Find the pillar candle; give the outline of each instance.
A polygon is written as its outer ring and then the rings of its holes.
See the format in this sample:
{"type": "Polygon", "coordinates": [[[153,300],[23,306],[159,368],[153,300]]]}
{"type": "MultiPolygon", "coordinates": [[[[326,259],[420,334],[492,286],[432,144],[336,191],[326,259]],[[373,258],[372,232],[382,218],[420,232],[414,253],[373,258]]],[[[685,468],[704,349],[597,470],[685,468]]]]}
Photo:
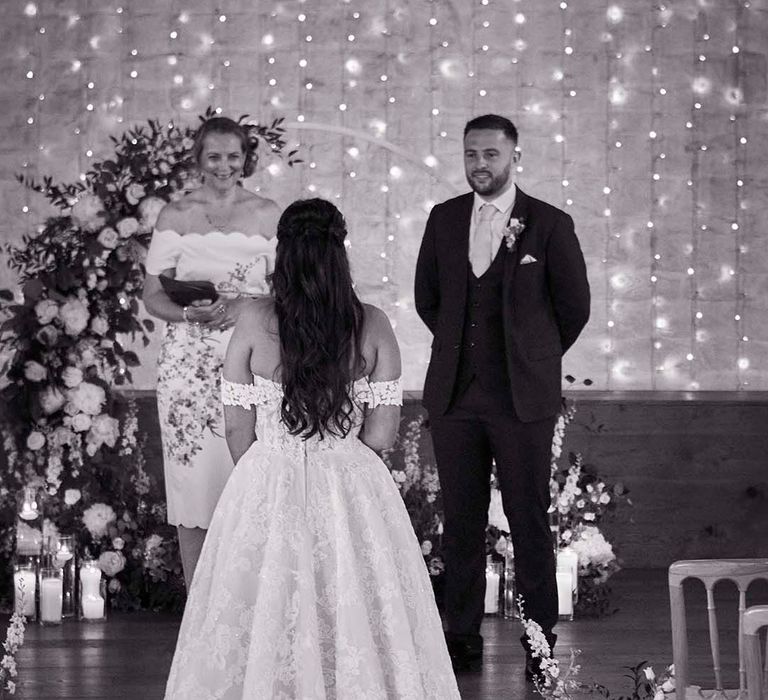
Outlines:
{"type": "Polygon", "coordinates": [[[93,596],[89,595],[85,595],[81,598],[83,619],[100,619],[104,617],[104,599],[99,595],[93,596]]]}
{"type": "Polygon", "coordinates": [[[41,582],[40,605],[40,618],[42,622],[60,622],[62,618],[62,608],[63,594],[62,581],[61,577],[54,577],[50,578],[44,578],[41,582]]]}
{"type": "Polygon", "coordinates": [[[571,573],[573,590],[576,591],[578,582],[578,555],[571,547],[565,547],[558,551],[557,558],[557,571],[568,571],[571,573]]]}
{"type": "Polygon", "coordinates": [[[499,607],[499,595],[500,575],[495,570],[489,569],[486,572],[486,588],[484,606],[484,612],[487,614],[494,614],[498,613],[499,607]]]}
{"type": "Polygon", "coordinates": [[[572,577],[570,571],[558,571],[556,574],[557,581],[558,603],[558,612],[560,616],[572,618],[573,614],[572,577]]]}

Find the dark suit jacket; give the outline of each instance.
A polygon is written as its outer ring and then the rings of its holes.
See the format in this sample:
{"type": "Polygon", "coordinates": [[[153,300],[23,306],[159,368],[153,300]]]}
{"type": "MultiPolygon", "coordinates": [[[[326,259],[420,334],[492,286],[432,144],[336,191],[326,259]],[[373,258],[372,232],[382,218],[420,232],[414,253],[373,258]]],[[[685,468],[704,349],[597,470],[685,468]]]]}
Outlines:
{"type": "MultiPolygon", "coordinates": [[[[583,255],[576,237],[572,218],[562,210],[527,195],[518,188],[511,217],[523,219],[525,227],[513,251],[504,250],[503,312],[505,345],[511,395],[519,418],[526,423],[557,414],[561,400],[561,356],[573,344],[589,318],[590,295],[583,255]],[[520,265],[526,255],[535,257],[536,262],[520,265]]],[[[439,204],[431,210],[419,253],[415,279],[415,301],[417,312],[433,334],[432,352],[424,386],[423,403],[432,416],[442,415],[448,410],[455,384],[461,346],[467,294],[469,239],[473,194],[468,193],[439,204]]]]}

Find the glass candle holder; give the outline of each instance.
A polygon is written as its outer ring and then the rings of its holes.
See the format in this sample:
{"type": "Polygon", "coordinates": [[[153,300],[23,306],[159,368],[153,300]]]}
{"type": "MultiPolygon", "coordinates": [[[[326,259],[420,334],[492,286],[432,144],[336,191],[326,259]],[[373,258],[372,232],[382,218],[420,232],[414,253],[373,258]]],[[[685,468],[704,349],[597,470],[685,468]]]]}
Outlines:
{"type": "Polygon", "coordinates": [[[517,601],[517,596],[515,578],[515,567],[513,546],[511,540],[508,540],[505,553],[504,568],[503,595],[503,613],[505,618],[510,619],[519,617],[519,611],[517,601]]]}
{"type": "Polygon", "coordinates": [[[37,567],[34,564],[28,563],[18,563],[14,565],[14,613],[23,615],[29,620],[36,620],[37,571],[37,567]]]}
{"type": "Polygon", "coordinates": [[[488,561],[486,567],[486,588],[484,604],[484,613],[488,615],[499,615],[500,588],[502,569],[500,562],[488,561]]]}
{"type": "Polygon", "coordinates": [[[38,619],[41,625],[58,625],[62,623],[63,579],[62,570],[58,568],[45,567],[40,570],[40,581],[39,612],[38,619]]]}
{"type": "Polygon", "coordinates": [[[83,559],[80,564],[79,571],[78,616],[80,620],[88,622],[98,622],[106,620],[107,606],[107,593],[106,580],[103,576],[97,561],[93,559],[83,559]]]}
{"type": "Polygon", "coordinates": [[[33,486],[28,486],[21,489],[17,495],[17,515],[22,521],[37,525],[40,530],[42,530],[43,511],[43,494],[41,489],[33,486]]]}
{"type": "Polygon", "coordinates": [[[76,612],[76,573],[77,559],[76,540],[73,535],[60,535],[49,537],[43,556],[45,566],[62,570],[63,595],[62,614],[64,618],[74,617],[76,612]]]}
{"type": "Polygon", "coordinates": [[[32,487],[25,487],[18,492],[16,500],[17,507],[16,518],[16,562],[21,563],[30,563],[39,568],[43,542],[43,495],[39,488],[32,487]]]}

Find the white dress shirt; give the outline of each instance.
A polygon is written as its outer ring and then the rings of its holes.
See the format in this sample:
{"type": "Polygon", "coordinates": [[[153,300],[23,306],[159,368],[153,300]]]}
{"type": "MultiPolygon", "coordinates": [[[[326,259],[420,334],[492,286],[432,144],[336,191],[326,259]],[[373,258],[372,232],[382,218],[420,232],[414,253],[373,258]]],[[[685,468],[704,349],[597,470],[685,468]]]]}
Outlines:
{"type": "Polygon", "coordinates": [[[510,216],[516,197],[516,188],[514,184],[491,202],[482,198],[475,192],[470,226],[469,253],[470,261],[472,257],[472,253],[477,244],[475,242],[477,232],[480,208],[485,204],[490,204],[498,210],[491,223],[492,237],[491,247],[495,257],[503,238],[503,230],[510,216]]]}

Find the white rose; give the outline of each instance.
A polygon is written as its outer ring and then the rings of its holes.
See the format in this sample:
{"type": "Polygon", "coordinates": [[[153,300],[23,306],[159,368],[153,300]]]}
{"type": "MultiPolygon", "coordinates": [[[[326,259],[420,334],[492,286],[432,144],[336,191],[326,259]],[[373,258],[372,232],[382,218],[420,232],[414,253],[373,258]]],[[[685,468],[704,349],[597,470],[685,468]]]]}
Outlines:
{"type": "Polygon", "coordinates": [[[145,558],[148,558],[152,555],[153,551],[163,543],[163,537],[157,534],[152,534],[145,540],[144,547],[145,558]]]}
{"type": "Polygon", "coordinates": [[[104,536],[110,523],[116,519],[116,515],[113,509],[108,505],[101,503],[97,503],[92,505],[82,513],[82,521],[93,537],[98,538],[104,536]]]}
{"type": "Polygon", "coordinates": [[[96,334],[102,336],[106,334],[109,329],[109,323],[107,319],[100,315],[92,318],[90,326],[91,330],[96,334]]]}
{"type": "Polygon", "coordinates": [[[80,385],[83,380],[83,373],[80,368],[73,366],[68,366],[63,370],[61,377],[64,384],[69,388],[74,388],[80,385]]]}
{"type": "Polygon", "coordinates": [[[93,418],[91,428],[88,437],[88,442],[93,443],[97,445],[106,444],[110,447],[114,447],[119,436],[119,421],[116,419],[106,414],[102,414],[93,418]]]}
{"type": "Polygon", "coordinates": [[[68,390],[68,398],[80,412],[86,413],[90,415],[95,415],[99,414],[106,399],[106,395],[103,388],[89,382],[82,382],[78,387],[68,390]]]}
{"type": "Polygon", "coordinates": [[[90,416],[84,413],[79,413],[72,417],[72,429],[76,432],[83,432],[89,430],[92,424],[92,420],[90,416]]]}
{"type": "Polygon", "coordinates": [[[664,691],[660,688],[658,688],[655,692],[653,698],[653,700],[665,700],[665,695],[664,691]]]}
{"type": "Polygon", "coordinates": [[[44,435],[40,432],[35,430],[30,433],[27,438],[26,445],[30,450],[35,451],[39,450],[44,446],[46,441],[44,435]]]}
{"type": "Polygon", "coordinates": [[[595,519],[595,514],[591,512],[588,512],[584,513],[584,520],[589,521],[594,521],[595,519]]]}
{"type": "Polygon", "coordinates": [[[38,362],[30,360],[25,363],[24,368],[24,375],[29,381],[36,382],[42,381],[47,375],[47,371],[45,367],[38,362]]]}
{"type": "Polygon", "coordinates": [[[40,395],[40,403],[43,411],[46,415],[50,415],[60,410],[66,402],[66,397],[57,387],[49,386],[40,395]]]}
{"type": "Polygon", "coordinates": [[[421,544],[421,549],[422,555],[427,556],[432,552],[433,547],[432,542],[428,540],[424,540],[421,544]]]}
{"type": "Polygon", "coordinates": [[[137,183],[132,183],[128,188],[125,193],[126,199],[131,205],[136,205],[145,195],[145,189],[141,184],[137,183]]]}
{"type": "Polygon", "coordinates": [[[63,426],[58,426],[49,437],[49,444],[53,447],[62,447],[69,444],[74,436],[72,430],[63,426]]]}
{"type": "Polygon", "coordinates": [[[98,358],[93,345],[89,341],[78,343],[78,350],[80,358],[84,366],[88,367],[96,364],[98,358]]]}
{"type": "Polygon", "coordinates": [[[66,489],[64,495],[64,500],[66,505],[71,506],[75,504],[80,500],[81,496],[80,490],[76,489],[66,489]]]}
{"type": "Polygon", "coordinates": [[[127,217],[120,220],[116,225],[117,231],[120,237],[124,239],[129,237],[136,233],[139,229],[139,223],[137,219],[133,217],[127,217]]]}
{"type": "Polygon", "coordinates": [[[147,197],[139,204],[138,209],[143,229],[150,232],[156,224],[159,214],[166,202],[157,197],[147,197]]]}
{"type": "Polygon", "coordinates": [[[50,323],[58,316],[59,310],[58,304],[54,301],[50,299],[43,299],[35,305],[35,310],[38,320],[41,325],[45,325],[50,323]]]}
{"type": "Polygon", "coordinates": [[[97,238],[98,242],[105,248],[110,250],[115,248],[120,240],[117,231],[111,227],[105,227],[99,234],[97,238]]]}
{"type": "Polygon", "coordinates": [[[118,579],[112,578],[108,584],[108,589],[110,593],[115,594],[119,593],[122,588],[122,585],[118,579]]]}
{"type": "Polygon", "coordinates": [[[126,561],[125,557],[121,552],[113,551],[106,551],[101,554],[98,560],[99,566],[104,573],[109,577],[112,577],[124,569],[126,561]]]}
{"type": "Polygon", "coordinates": [[[71,336],[78,336],[87,326],[90,315],[86,304],[82,301],[76,298],[71,298],[60,307],[60,317],[65,325],[65,332],[71,336]]]}
{"type": "Polygon", "coordinates": [[[602,504],[606,504],[610,502],[610,496],[607,492],[603,492],[600,496],[598,501],[602,504]]]}
{"type": "Polygon", "coordinates": [[[672,693],[675,689],[675,682],[673,678],[668,678],[670,679],[665,680],[660,689],[665,693],[672,693]]]}
{"type": "Polygon", "coordinates": [[[648,681],[653,682],[655,679],[655,672],[654,672],[652,667],[648,666],[643,669],[643,672],[645,676],[648,681]]]}
{"type": "Polygon", "coordinates": [[[96,334],[102,336],[106,335],[110,328],[109,321],[104,316],[100,315],[93,318],[90,326],[92,331],[96,334]]]}
{"type": "Polygon", "coordinates": [[[81,194],[73,206],[71,212],[72,217],[80,226],[89,230],[94,230],[102,224],[104,207],[100,199],[95,194],[81,194]]]}

